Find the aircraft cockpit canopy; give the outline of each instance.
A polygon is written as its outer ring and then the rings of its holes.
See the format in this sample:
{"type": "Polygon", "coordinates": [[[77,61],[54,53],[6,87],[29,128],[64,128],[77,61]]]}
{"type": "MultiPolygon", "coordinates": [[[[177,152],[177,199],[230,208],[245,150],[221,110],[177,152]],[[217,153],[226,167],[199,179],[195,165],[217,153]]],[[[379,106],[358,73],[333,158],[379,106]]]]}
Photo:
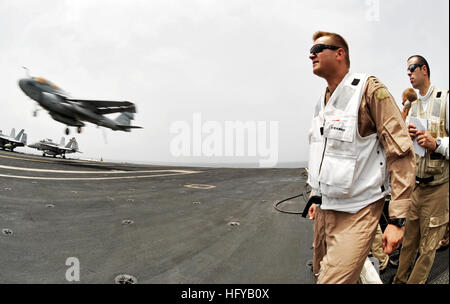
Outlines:
{"type": "Polygon", "coordinates": [[[42,77],[33,77],[33,81],[34,80],[42,84],[44,84],[48,85],[53,88],[56,89],[61,89],[58,86],[49,81],[42,77]]]}

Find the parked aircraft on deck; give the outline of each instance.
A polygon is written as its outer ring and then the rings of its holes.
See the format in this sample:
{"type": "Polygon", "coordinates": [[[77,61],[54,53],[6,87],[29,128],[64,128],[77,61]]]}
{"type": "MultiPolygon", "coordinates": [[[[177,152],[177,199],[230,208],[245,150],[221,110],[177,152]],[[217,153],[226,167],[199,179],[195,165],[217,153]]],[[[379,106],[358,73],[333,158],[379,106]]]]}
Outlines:
{"type": "Polygon", "coordinates": [[[66,154],[78,152],[78,153],[82,153],[78,149],[78,145],[75,138],[70,139],[69,143],[66,146],[64,137],[62,137],[59,145],[50,139],[44,139],[40,141],[30,145],[28,147],[37,149],[43,152],[43,156],[50,155],[54,156],[61,155],[64,159],[66,154]]]}
{"type": "Polygon", "coordinates": [[[4,135],[0,129],[0,148],[3,149],[8,149],[12,151],[16,148],[16,147],[25,146],[27,142],[27,135],[24,131],[24,129],[23,129],[19,132],[17,136],[15,134],[15,130],[13,127],[10,134],[10,136],[4,135]]]}

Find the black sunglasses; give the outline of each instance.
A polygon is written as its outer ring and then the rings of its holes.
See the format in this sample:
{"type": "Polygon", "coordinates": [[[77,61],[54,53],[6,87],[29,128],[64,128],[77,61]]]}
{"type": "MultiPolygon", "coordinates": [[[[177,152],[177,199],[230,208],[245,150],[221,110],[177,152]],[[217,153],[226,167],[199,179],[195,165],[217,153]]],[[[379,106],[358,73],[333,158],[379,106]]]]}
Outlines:
{"type": "Polygon", "coordinates": [[[425,64],[413,64],[411,65],[406,69],[412,73],[416,70],[417,67],[421,67],[425,64]]]}
{"type": "Polygon", "coordinates": [[[313,54],[321,53],[324,49],[336,50],[342,47],[340,47],[332,45],[320,44],[315,44],[317,45],[313,45],[310,50],[310,53],[313,54]]]}

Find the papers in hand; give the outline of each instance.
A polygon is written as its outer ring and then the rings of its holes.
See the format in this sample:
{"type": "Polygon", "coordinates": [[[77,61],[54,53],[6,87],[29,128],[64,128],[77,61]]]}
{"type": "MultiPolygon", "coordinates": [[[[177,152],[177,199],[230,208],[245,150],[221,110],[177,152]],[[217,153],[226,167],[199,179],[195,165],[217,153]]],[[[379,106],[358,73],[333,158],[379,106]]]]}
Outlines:
{"type": "MultiPolygon", "coordinates": [[[[418,131],[423,130],[428,130],[428,120],[426,119],[415,117],[410,117],[410,119],[409,123],[413,124],[417,127],[416,128],[418,131]]],[[[419,145],[417,141],[417,137],[415,137],[413,143],[414,152],[422,157],[426,156],[425,155],[425,148],[419,145]]]]}

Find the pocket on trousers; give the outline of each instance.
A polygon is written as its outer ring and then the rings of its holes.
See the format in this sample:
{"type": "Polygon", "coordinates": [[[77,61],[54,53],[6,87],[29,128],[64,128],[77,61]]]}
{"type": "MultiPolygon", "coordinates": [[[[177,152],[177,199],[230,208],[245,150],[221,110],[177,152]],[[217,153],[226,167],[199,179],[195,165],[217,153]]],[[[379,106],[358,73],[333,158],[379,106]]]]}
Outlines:
{"type": "Polygon", "coordinates": [[[444,213],[444,214],[435,217],[431,217],[430,220],[428,227],[432,228],[441,226],[447,224],[449,221],[449,215],[448,213],[444,213]]]}
{"type": "Polygon", "coordinates": [[[432,156],[428,155],[426,157],[426,164],[425,173],[431,175],[438,175],[443,173],[444,167],[445,164],[443,160],[437,159],[431,159],[431,157],[432,156]]]}

